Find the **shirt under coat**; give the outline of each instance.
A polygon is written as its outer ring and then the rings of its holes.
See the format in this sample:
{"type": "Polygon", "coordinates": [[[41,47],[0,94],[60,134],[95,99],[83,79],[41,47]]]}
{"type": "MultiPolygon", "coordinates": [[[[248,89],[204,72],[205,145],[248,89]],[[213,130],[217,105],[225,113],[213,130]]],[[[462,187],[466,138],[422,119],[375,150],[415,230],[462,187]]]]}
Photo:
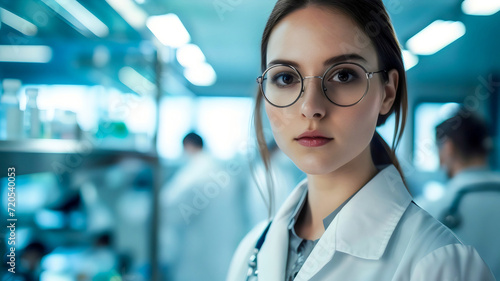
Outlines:
{"type": "MultiPolygon", "coordinates": [[[[363,187],[357,193],[342,209],[327,228],[307,259],[294,280],[334,280],[383,281],[387,280],[436,281],[452,280],[456,281],[477,280],[486,281],[495,280],[491,272],[473,247],[464,245],[455,237],[451,231],[415,204],[406,188],[398,171],[392,164],[382,170],[363,187]]],[[[258,281],[275,281],[284,280],[288,253],[288,226],[290,218],[307,186],[307,180],[303,180],[294,190],[278,211],[272,222],[264,243],[257,257],[258,281]]],[[[248,269],[248,261],[254,250],[255,244],[268,222],[264,222],[255,227],[241,242],[233,257],[227,277],[228,281],[246,280],[248,269]]]]}

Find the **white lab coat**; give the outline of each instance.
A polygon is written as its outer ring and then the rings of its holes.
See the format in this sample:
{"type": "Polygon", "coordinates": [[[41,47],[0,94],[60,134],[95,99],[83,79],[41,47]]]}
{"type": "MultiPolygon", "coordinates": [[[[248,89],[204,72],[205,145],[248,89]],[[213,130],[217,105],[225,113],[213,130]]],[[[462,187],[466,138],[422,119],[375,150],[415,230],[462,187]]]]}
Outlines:
{"type": "Polygon", "coordinates": [[[241,189],[236,176],[233,177],[222,161],[220,162],[207,153],[201,151],[193,157],[164,187],[160,194],[161,205],[160,222],[159,226],[160,232],[159,242],[161,251],[160,260],[167,269],[168,280],[184,281],[197,280],[221,280],[225,277],[227,265],[230,263],[233,252],[239,241],[244,234],[243,228],[244,219],[241,210],[243,196],[240,195],[241,189]],[[231,231],[221,231],[221,229],[231,229],[231,231]]]}
{"type": "MultiPolygon", "coordinates": [[[[339,212],[320,239],[295,278],[296,281],[313,280],[385,281],[389,280],[436,281],[486,281],[495,280],[490,271],[473,247],[464,245],[444,226],[412,202],[412,197],[407,191],[398,172],[394,166],[390,165],[381,171],[354,196],[339,212]]],[[[277,213],[273,221],[257,258],[258,270],[258,281],[284,281],[287,261],[288,241],[288,225],[290,217],[301,195],[307,188],[307,180],[299,184],[277,213]]],[[[253,252],[255,244],[267,223],[262,223],[253,229],[241,242],[233,257],[227,278],[228,281],[246,280],[249,258],[253,252]]]]}

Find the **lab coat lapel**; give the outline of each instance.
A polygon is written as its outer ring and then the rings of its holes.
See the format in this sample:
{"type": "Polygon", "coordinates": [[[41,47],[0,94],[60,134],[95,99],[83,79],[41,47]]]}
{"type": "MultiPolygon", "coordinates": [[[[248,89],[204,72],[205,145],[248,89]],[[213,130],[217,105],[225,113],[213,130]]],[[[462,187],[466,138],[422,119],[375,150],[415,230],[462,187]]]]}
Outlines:
{"type": "Polygon", "coordinates": [[[337,250],[356,257],[372,260],[378,260],[383,256],[390,239],[401,218],[411,202],[412,198],[408,192],[397,169],[392,164],[380,172],[357,193],[338,215],[338,224],[336,241],[337,245],[337,250]]]}
{"type": "Polygon", "coordinates": [[[306,193],[307,185],[306,179],[297,186],[289,197],[284,203],[276,215],[272,222],[263,245],[257,257],[258,275],[258,281],[281,281],[285,279],[286,266],[288,255],[289,238],[288,231],[288,225],[290,218],[290,216],[304,191],[306,193]]]}
{"type": "Polygon", "coordinates": [[[258,281],[271,281],[284,280],[285,274],[288,251],[288,237],[286,220],[273,220],[265,241],[258,255],[257,261],[258,263],[258,281]]]}
{"type": "Polygon", "coordinates": [[[336,250],[336,235],[338,220],[338,216],[334,218],[334,219],[326,230],[304,263],[294,280],[297,281],[305,281],[310,279],[333,258],[336,250]]]}
{"type": "Polygon", "coordinates": [[[390,165],[380,172],[357,193],[340,211],[326,230],[309,256],[294,280],[299,281],[309,280],[325,266],[333,257],[336,251],[343,252],[350,255],[365,259],[375,260],[380,259],[385,251],[389,240],[400,219],[412,200],[403,183],[399,173],[394,166],[390,165]]]}

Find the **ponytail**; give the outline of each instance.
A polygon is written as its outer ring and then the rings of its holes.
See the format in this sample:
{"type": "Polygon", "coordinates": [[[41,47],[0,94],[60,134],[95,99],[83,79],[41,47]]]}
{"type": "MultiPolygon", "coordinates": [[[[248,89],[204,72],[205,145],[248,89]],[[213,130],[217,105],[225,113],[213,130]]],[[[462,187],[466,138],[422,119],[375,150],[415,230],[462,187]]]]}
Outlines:
{"type": "Polygon", "coordinates": [[[384,165],[394,165],[400,174],[404,184],[407,189],[406,183],[404,179],[404,175],[400,164],[395,154],[395,150],[390,148],[386,142],[380,135],[376,130],[370,144],[371,155],[375,166],[384,165]]]}

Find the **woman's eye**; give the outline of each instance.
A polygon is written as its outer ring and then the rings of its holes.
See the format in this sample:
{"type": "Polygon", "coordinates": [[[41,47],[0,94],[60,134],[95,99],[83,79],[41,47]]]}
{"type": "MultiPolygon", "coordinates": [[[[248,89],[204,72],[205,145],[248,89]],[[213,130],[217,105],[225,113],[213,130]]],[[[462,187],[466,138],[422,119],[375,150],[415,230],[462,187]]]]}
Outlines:
{"type": "Polygon", "coordinates": [[[344,83],[348,83],[358,78],[358,76],[356,72],[355,71],[351,71],[347,69],[341,69],[343,70],[336,71],[330,80],[332,80],[335,82],[344,83]]]}
{"type": "Polygon", "coordinates": [[[281,73],[274,76],[273,77],[273,83],[278,85],[279,86],[286,86],[295,83],[297,83],[298,79],[295,76],[295,75],[287,73],[281,73]]]}

